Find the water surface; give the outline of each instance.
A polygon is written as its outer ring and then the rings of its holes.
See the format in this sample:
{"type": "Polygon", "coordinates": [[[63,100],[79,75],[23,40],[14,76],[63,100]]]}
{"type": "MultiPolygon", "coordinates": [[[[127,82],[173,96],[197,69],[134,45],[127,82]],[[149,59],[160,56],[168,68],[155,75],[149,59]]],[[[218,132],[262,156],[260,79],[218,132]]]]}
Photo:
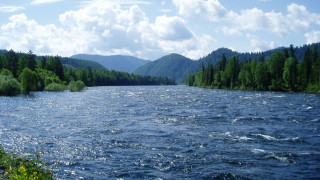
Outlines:
{"type": "Polygon", "coordinates": [[[37,92],[29,97],[20,96],[16,97],[0,97],[0,144],[10,151],[14,150],[23,154],[31,151],[44,152],[42,156],[48,163],[49,167],[55,171],[55,176],[60,179],[222,179],[301,179],[320,178],[320,95],[295,93],[261,92],[218,90],[203,89],[181,86],[136,86],[134,87],[94,87],[82,92],[73,93],[69,92],[52,93],[48,92],[37,92]]]}

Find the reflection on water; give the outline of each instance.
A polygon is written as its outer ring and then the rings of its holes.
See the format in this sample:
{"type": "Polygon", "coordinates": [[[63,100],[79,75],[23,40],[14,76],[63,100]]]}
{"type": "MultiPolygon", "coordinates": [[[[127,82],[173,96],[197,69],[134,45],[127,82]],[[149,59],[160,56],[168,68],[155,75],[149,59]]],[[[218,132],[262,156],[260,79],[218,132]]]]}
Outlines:
{"type": "Polygon", "coordinates": [[[23,153],[31,151],[45,152],[42,156],[60,179],[114,179],[118,178],[129,179],[210,179],[214,178],[227,179],[237,179],[241,178],[256,179],[291,179],[320,178],[320,129],[320,96],[309,94],[234,91],[201,89],[182,86],[137,86],[135,87],[95,87],[79,93],[63,92],[56,93],[42,92],[34,93],[32,97],[0,97],[0,144],[8,150],[13,150],[23,153]]]}

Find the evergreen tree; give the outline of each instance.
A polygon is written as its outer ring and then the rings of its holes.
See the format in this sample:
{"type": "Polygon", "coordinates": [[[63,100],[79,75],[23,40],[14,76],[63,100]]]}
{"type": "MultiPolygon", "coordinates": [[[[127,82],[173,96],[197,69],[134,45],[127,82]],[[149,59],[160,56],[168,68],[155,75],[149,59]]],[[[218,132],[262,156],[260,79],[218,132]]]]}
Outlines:
{"type": "Polygon", "coordinates": [[[273,90],[278,91],[282,90],[283,79],[282,78],[283,74],[283,70],[285,61],[285,58],[283,54],[279,50],[275,52],[274,52],[271,57],[268,58],[267,61],[268,70],[270,74],[271,82],[270,90],[273,90]]]}
{"type": "Polygon", "coordinates": [[[283,77],[284,82],[287,89],[294,91],[296,90],[297,74],[297,62],[293,57],[289,57],[291,58],[286,59],[284,68],[283,77]]]}
{"type": "Polygon", "coordinates": [[[26,54],[26,62],[27,66],[30,70],[34,71],[37,65],[35,58],[35,56],[31,50],[26,54]]]}
{"type": "Polygon", "coordinates": [[[18,64],[18,59],[19,61],[17,54],[11,49],[8,53],[7,51],[6,58],[8,62],[8,67],[10,71],[11,71],[15,78],[16,76],[17,78],[18,64]]]}
{"type": "Polygon", "coordinates": [[[257,65],[255,74],[256,88],[258,90],[263,90],[261,91],[267,90],[268,81],[267,74],[267,69],[266,65],[262,62],[260,61],[257,65]]]}
{"type": "Polygon", "coordinates": [[[46,61],[45,57],[41,57],[40,61],[39,68],[44,69],[45,69],[46,65],[46,61]]]}
{"type": "Polygon", "coordinates": [[[27,67],[27,63],[25,58],[22,54],[22,56],[20,56],[20,58],[18,62],[18,73],[17,71],[18,75],[20,75],[24,68],[27,67]]]}

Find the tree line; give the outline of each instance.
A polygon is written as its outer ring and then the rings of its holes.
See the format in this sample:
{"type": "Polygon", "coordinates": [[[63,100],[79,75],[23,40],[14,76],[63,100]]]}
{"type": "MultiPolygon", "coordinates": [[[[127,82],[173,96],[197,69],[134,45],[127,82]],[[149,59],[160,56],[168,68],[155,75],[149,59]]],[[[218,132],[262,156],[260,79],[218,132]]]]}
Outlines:
{"type": "Polygon", "coordinates": [[[206,67],[202,66],[201,70],[193,74],[187,76],[185,80],[186,85],[208,88],[229,89],[254,90],[267,91],[286,91],[305,92],[320,93],[320,55],[315,45],[305,50],[304,59],[298,60],[295,56],[294,48],[292,44],[289,48],[275,51],[270,57],[265,58],[263,54],[259,58],[255,57],[251,59],[244,58],[240,63],[237,56],[233,56],[227,60],[223,53],[221,60],[214,67],[211,63],[206,67]]]}
{"type": "Polygon", "coordinates": [[[66,66],[62,64],[61,57],[57,56],[44,56],[37,59],[31,50],[27,53],[17,53],[11,50],[4,54],[0,54],[0,95],[15,95],[21,93],[28,94],[32,91],[60,91],[68,89],[72,91],[77,91],[81,90],[87,86],[99,86],[122,85],[175,85],[175,81],[172,79],[161,77],[142,76],[121,72],[98,69],[93,69],[90,67],[77,69],[71,66],[66,66]]]}

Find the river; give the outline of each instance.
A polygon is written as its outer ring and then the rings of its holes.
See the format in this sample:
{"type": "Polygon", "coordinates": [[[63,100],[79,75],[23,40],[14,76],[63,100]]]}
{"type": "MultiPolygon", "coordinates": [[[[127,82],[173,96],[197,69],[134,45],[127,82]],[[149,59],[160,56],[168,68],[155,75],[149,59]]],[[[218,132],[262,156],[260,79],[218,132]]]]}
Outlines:
{"type": "Polygon", "coordinates": [[[55,173],[55,177],[60,179],[229,179],[320,179],[320,95],[296,93],[216,90],[181,86],[136,86],[124,87],[93,87],[81,92],[35,92],[30,96],[0,97],[0,143],[6,150],[26,154],[30,152],[42,152],[41,156],[55,173]]]}

